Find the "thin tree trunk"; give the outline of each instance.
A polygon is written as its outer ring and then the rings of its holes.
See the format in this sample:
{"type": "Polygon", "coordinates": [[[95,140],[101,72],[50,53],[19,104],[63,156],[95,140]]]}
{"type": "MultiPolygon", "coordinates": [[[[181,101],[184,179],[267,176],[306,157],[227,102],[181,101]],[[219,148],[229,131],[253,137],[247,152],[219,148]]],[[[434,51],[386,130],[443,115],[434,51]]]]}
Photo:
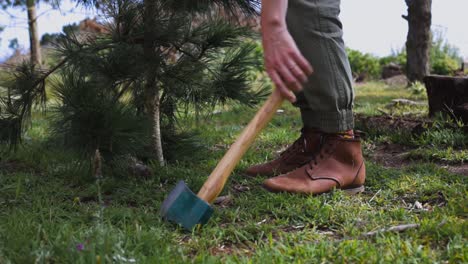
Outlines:
{"type": "Polygon", "coordinates": [[[28,0],[26,1],[27,7],[28,20],[29,32],[30,47],[31,59],[31,63],[35,64],[40,66],[42,63],[42,56],[40,47],[38,31],[37,24],[36,5],[36,1],[34,0],[28,0]]]}
{"type": "Polygon", "coordinates": [[[431,42],[431,31],[430,31],[432,19],[431,8],[432,4],[432,0],[406,0],[408,8],[408,16],[403,16],[408,22],[409,27],[406,44],[407,52],[407,75],[410,83],[417,81],[422,82],[425,76],[429,74],[430,70],[429,63],[429,54],[431,42]]]}
{"type": "Polygon", "coordinates": [[[161,166],[165,166],[165,162],[163,152],[161,135],[160,116],[160,93],[157,80],[158,63],[160,59],[155,43],[156,43],[156,33],[157,0],[144,0],[144,5],[145,11],[144,16],[144,50],[147,68],[145,90],[145,107],[152,123],[152,135],[151,146],[158,161],[161,166]]]}
{"type": "Polygon", "coordinates": [[[145,92],[146,100],[145,107],[148,115],[152,123],[151,128],[151,147],[154,153],[156,158],[161,166],[165,166],[165,162],[163,153],[161,133],[160,118],[160,97],[156,79],[155,77],[156,73],[148,71],[146,77],[145,92]]]}

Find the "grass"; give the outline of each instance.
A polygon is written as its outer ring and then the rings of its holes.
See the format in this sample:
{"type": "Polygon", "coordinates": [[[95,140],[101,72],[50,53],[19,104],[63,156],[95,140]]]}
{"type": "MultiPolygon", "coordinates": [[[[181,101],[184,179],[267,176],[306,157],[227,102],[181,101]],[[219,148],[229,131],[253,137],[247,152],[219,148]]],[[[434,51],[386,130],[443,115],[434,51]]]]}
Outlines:
{"type": "MultiPolygon", "coordinates": [[[[381,82],[371,82],[356,87],[357,92],[354,111],[359,114],[364,114],[368,116],[381,115],[381,112],[392,112],[387,109],[393,99],[399,99],[403,98],[416,101],[424,101],[428,98],[425,93],[414,93],[413,90],[398,86],[398,87],[389,86],[381,82]]],[[[417,114],[420,116],[427,113],[428,109],[428,105],[418,106],[403,106],[391,110],[397,110],[393,114],[402,115],[406,113],[417,114]]]]}
{"type": "MultiPolygon", "coordinates": [[[[47,119],[37,114],[24,146],[15,153],[3,154],[0,162],[0,263],[239,263],[304,263],[327,262],[352,263],[468,263],[467,222],[467,176],[455,175],[433,163],[431,159],[422,159],[403,168],[386,168],[369,160],[365,194],[350,197],[339,191],[319,196],[309,196],[268,193],[260,187],[263,178],[245,178],[241,172],[249,165],[268,160],[298,136],[301,125],[296,109],[285,104],[284,111],[271,122],[241,162],[231,177],[222,195],[230,196],[226,203],[215,206],[215,213],[207,225],[202,228],[187,232],[160,219],[158,212],[160,204],[178,180],[184,179],[194,191],[198,190],[223,154],[255,112],[255,109],[236,108],[215,114],[198,124],[189,120],[184,124],[200,133],[204,148],[191,159],[182,159],[162,169],[153,164],[154,177],[149,179],[105,177],[99,184],[103,202],[99,204],[97,183],[86,164],[73,153],[44,142],[47,137],[47,119]],[[365,237],[365,233],[397,225],[414,223],[420,226],[400,233],[383,232],[365,237]]],[[[357,88],[356,112],[369,116],[380,114],[373,109],[384,108],[395,98],[409,98],[415,100],[424,100],[424,96],[415,96],[409,90],[372,83],[357,88]]],[[[422,116],[425,107],[417,106],[393,110],[395,116],[405,116],[408,111],[414,116],[422,116]]],[[[382,138],[391,138],[392,131],[382,131],[369,137],[366,144],[378,144],[382,138]]],[[[462,158],[466,158],[466,150],[439,145],[439,151],[463,152],[462,158]]],[[[430,152],[422,156],[432,155],[439,152],[430,152]]],[[[444,157],[450,154],[439,154],[444,157]]]]}

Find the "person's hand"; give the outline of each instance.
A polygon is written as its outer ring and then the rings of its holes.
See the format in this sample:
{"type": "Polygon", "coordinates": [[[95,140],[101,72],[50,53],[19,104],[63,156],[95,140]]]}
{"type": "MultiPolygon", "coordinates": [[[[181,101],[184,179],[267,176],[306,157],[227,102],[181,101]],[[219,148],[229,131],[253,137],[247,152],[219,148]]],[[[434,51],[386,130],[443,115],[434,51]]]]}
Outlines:
{"type": "Polygon", "coordinates": [[[302,91],[302,84],[308,81],[308,75],[312,74],[313,70],[311,66],[298,49],[294,40],[285,26],[270,26],[268,27],[263,27],[262,32],[265,66],[268,74],[278,90],[279,90],[283,97],[292,102],[296,102],[296,97],[292,91],[297,92],[302,91]]]}

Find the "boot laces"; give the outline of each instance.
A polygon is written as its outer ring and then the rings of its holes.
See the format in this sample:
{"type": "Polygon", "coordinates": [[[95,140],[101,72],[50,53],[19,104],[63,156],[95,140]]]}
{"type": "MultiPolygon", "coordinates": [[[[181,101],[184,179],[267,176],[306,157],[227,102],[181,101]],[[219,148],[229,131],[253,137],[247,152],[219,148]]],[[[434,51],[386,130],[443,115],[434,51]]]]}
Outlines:
{"type": "Polygon", "coordinates": [[[301,150],[302,152],[304,151],[305,143],[305,139],[303,135],[301,135],[298,139],[294,141],[295,142],[280,154],[281,157],[286,158],[290,157],[292,155],[298,151],[296,150],[301,150]]]}
{"type": "Polygon", "coordinates": [[[311,170],[313,170],[314,166],[317,166],[321,160],[325,159],[326,157],[327,156],[333,152],[333,148],[335,144],[333,140],[327,140],[327,136],[322,135],[320,139],[320,150],[318,154],[313,156],[312,160],[308,163],[310,171],[311,170]]]}

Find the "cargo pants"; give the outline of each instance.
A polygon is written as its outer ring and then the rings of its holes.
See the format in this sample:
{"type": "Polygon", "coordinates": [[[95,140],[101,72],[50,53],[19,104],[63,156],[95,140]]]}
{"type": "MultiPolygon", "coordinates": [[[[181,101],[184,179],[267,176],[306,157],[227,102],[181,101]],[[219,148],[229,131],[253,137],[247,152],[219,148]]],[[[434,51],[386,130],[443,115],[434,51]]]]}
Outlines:
{"type": "Polygon", "coordinates": [[[339,19],[340,7],[340,0],[289,0],[287,15],[287,26],[300,51],[313,67],[314,72],[309,78],[302,91],[296,95],[297,99],[295,106],[300,108],[302,120],[305,127],[320,129],[325,132],[332,133],[353,129],[354,124],[353,115],[353,107],[354,95],[352,74],[343,39],[342,25],[339,19]]]}

